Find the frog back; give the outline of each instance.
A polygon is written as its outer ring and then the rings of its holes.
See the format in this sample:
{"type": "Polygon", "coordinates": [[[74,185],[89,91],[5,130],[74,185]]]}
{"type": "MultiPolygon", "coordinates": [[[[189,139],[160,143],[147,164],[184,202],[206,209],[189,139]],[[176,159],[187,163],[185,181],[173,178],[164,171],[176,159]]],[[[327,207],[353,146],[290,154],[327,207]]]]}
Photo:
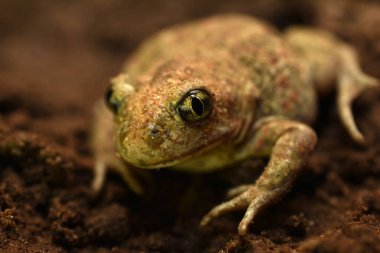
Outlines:
{"type": "Polygon", "coordinates": [[[256,117],[262,117],[276,115],[282,115],[292,119],[308,123],[312,122],[316,113],[316,92],[309,78],[309,69],[302,62],[287,43],[283,41],[276,30],[269,25],[252,17],[239,14],[225,14],[164,30],[146,41],[127,62],[124,69],[134,79],[139,77],[152,75],[162,63],[173,59],[185,59],[190,58],[197,61],[211,62],[215,64],[223,63],[223,66],[229,66],[237,71],[242,70],[242,78],[249,78],[260,91],[260,101],[259,106],[256,110],[256,117]]]}

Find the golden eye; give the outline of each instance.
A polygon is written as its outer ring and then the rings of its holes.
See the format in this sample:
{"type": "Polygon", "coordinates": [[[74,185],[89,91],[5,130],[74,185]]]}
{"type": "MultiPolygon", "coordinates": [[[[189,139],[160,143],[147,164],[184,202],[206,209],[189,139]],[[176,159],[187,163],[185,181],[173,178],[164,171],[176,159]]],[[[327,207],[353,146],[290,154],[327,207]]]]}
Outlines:
{"type": "Polygon", "coordinates": [[[198,121],[207,117],[210,113],[212,108],[210,95],[207,91],[200,89],[196,89],[190,91],[186,93],[177,105],[177,109],[178,113],[183,120],[191,122],[198,121]]]}
{"type": "Polygon", "coordinates": [[[112,112],[116,114],[118,111],[121,103],[120,100],[117,99],[114,93],[112,86],[109,86],[107,90],[105,96],[105,101],[108,107],[112,112]]]}

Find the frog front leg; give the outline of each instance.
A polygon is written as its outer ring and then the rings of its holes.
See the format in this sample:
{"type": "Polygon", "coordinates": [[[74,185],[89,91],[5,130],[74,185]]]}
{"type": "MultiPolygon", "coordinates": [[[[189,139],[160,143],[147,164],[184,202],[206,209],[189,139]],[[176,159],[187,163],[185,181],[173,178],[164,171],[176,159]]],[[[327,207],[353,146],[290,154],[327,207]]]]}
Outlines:
{"type": "Polygon", "coordinates": [[[238,229],[240,235],[245,235],[249,225],[257,214],[265,207],[286,193],[290,188],[295,178],[312,151],[317,141],[316,133],[309,127],[301,123],[282,118],[268,118],[259,122],[256,126],[255,135],[251,142],[247,144],[239,155],[243,157],[247,156],[251,156],[271,157],[262,174],[253,185],[246,185],[236,188],[232,191],[232,195],[236,195],[232,199],[221,204],[212,209],[201,221],[201,226],[208,224],[212,219],[231,211],[236,210],[247,209],[244,217],[240,223],[238,229]]]}
{"type": "Polygon", "coordinates": [[[107,169],[111,169],[120,175],[134,193],[141,194],[143,191],[139,183],[131,173],[131,169],[121,158],[117,156],[116,146],[113,140],[115,132],[115,125],[113,120],[113,116],[106,107],[102,101],[98,101],[94,108],[94,119],[91,137],[91,147],[94,154],[95,163],[94,166],[94,176],[92,184],[92,188],[94,192],[99,192],[103,186],[105,179],[107,169]]]}

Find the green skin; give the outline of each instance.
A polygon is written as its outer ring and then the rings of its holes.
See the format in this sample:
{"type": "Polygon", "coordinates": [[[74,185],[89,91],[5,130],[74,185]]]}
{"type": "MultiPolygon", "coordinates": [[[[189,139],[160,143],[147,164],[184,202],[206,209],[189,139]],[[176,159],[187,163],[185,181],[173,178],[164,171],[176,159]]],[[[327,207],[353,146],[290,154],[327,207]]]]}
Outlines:
{"type": "Polygon", "coordinates": [[[282,35],[269,25],[251,17],[233,14],[218,16],[164,30],[144,43],[125,65],[121,74],[112,80],[112,101],[118,105],[114,112],[114,120],[109,112],[101,105],[97,107],[93,138],[93,144],[96,161],[94,188],[100,190],[106,167],[112,167],[121,174],[134,191],[141,193],[141,189],[129,172],[128,164],[145,169],[168,167],[187,172],[206,172],[222,168],[251,157],[270,157],[269,161],[262,174],[254,184],[240,186],[228,192],[231,199],[212,209],[201,221],[202,227],[223,213],[241,209],[247,210],[238,228],[240,236],[246,234],[249,225],[260,210],[287,192],[317,142],[316,134],[308,125],[315,119],[317,94],[326,93],[333,87],[334,80],[338,80],[338,105],[341,118],[352,138],[360,144],[364,141],[353,120],[350,106],[353,99],[364,89],[376,85],[376,80],[363,74],[359,69],[354,50],[325,32],[309,28],[291,28],[282,35]],[[190,122],[183,119],[179,113],[178,106],[190,90],[206,90],[210,95],[210,113],[202,119],[190,122]],[[118,153],[126,163],[122,163],[120,158],[114,156],[112,138],[116,139],[118,153]]]}

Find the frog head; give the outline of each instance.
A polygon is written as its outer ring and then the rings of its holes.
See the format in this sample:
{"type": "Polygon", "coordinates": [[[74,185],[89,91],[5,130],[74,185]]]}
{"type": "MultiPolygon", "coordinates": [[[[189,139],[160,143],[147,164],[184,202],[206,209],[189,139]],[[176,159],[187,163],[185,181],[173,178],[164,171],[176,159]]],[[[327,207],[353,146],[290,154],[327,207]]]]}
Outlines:
{"type": "Polygon", "coordinates": [[[130,80],[127,74],[121,74],[114,79],[107,95],[107,103],[114,113],[117,126],[117,142],[120,155],[129,163],[141,168],[157,168],[173,166],[181,163],[196,156],[203,155],[221,145],[231,145],[241,133],[247,123],[247,119],[252,119],[255,105],[258,95],[254,85],[237,74],[216,63],[202,61],[202,63],[182,60],[174,60],[163,63],[145,75],[130,80]],[[237,82],[233,85],[227,85],[227,82],[237,82]]]}

